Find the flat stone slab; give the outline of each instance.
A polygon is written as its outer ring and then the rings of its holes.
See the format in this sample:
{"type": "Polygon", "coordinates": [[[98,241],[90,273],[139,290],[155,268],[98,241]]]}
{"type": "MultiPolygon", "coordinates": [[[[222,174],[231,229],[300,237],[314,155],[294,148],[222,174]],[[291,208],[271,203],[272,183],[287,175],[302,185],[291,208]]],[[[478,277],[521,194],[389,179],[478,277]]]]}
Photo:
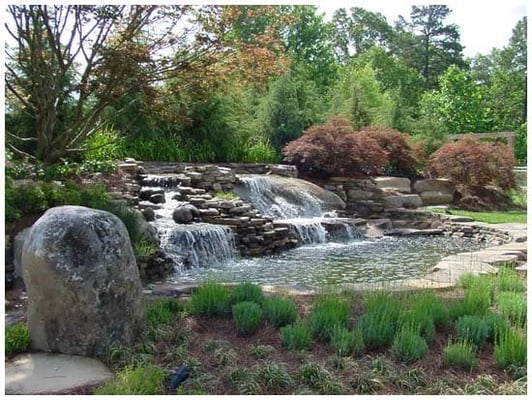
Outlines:
{"type": "Polygon", "coordinates": [[[9,395],[20,394],[25,395],[48,394],[58,394],[67,393],[83,387],[95,387],[114,376],[104,364],[97,360],[85,357],[53,353],[25,353],[17,356],[5,364],[5,394],[9,395]]]}

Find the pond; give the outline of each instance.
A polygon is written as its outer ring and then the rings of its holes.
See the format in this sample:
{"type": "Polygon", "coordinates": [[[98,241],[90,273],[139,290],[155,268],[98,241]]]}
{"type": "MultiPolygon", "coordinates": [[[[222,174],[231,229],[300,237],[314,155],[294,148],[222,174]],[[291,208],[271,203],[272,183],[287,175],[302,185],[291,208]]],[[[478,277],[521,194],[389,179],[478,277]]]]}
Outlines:
{"type": "Polygon", "coordinates": [[[208,280],[227,283],[247,281],[264,285],[286,286],[298,289],[315,289],[332,285],[378,282],[420,277],[447,255],[478,250],[482,247],[480,243],[469,239],[440,236],[398,236],[373,239],[362,239],[346,242],[333,242],[305,245],[274,256],[250,258],[236,258],[212,265],[208,268],[196,268],[178,271],[173,278],[181,283],[198,283],[208,280]]]}

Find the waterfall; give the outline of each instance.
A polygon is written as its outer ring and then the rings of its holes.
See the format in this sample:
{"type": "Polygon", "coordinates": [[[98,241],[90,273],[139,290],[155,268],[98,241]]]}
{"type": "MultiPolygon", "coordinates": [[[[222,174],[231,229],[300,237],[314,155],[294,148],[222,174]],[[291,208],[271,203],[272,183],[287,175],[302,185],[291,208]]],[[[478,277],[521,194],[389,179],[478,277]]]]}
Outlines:
{"type": "MultiPolygon", "coordinates": [[[[294,178],[277,177],[258,175],[240,176],[240,184],[236,186],[234,190],[237,195],[245,201],[250,203],[265,216],[276,218],[285,219],[303,217],[317,217],[322,215],[327,211],[326,206],[322,200],[312,193],[300,187],[301,181],[294,178]]],[[[311,185],[307,181],[306,185],[311,185]]]]}
{"type": "Polygon", "coordinates": [[[296,235],[301,243],[305,244],[326,243],[327,241],[327,231],[321,223],[321,218],[299,218],[295,219],[288,219],[281,221],[287,225],[292,233],[296,235]]]}
{"type": "Polygon", "coordinates": [[[189,225],[177,225],[168,231],[166,236],[162,240],[162,248],[170,254],[178,255],[177,263],[179,267],[184,268],[206,267],[214,264],[226,262],[235,256],[235,240],[231,229],[224,226],[205,223],[198,223],[189,225]]]}

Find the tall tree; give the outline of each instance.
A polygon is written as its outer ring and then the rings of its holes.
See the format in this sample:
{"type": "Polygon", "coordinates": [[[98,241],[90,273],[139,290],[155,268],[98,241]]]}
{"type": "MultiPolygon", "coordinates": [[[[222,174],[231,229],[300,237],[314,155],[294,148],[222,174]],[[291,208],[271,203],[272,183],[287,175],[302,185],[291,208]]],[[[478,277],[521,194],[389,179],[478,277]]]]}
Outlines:
{"type": "Polygon", "coordinates": [[[409,23],[401,15],[396,23],[396,28],[398,32],[395,43],[395,49],[409,65],[417,69],[423,75],[426,89],[436,88],[439,76],[451,65],[456,65],[461,68],[466,67],[462,53],[463,47],[460,43],[460,33],[457,25],[444,23],[445,19],[450,15],[451,11],[446,5],[429,5],[420,7],[412,6],[409,23]]]}
{"type": "Polygon", "coordinates": [[[385,16],[382,14],[369,11],[359,7],[351,7],[349,16],[345,9],[338,9],[334,14],[332,20],[336,33],[335,37],[336,51],[340,61],[346,63],[353,55],[362,53],[374,46],[379,46],[384,48],[388,48],[394,34],[393,29],[388,23],[385,16]]]}

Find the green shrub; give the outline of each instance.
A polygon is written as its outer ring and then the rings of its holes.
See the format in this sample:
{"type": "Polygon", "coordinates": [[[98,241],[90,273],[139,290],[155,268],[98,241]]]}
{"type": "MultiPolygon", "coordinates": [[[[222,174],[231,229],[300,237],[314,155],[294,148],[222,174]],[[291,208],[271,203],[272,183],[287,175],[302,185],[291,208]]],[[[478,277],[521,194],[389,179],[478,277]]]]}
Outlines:
{"type": "Polygon", "coordinates": [[[262,319],[262,311],[260,307],[257,303],[245,301],[236,304],[232,306],[232,312],[234,321],[235,321],[238,333],[242,335],[248,335],[254,332],[258,327],[262,319]]]}
{"type": "Polygon", "coordinates": [[[487,323],[485,317],[481,317],[476,315],[466,315],[461,317],[456,321],[455,328],[458,338],[473,344],[480,349],[487,340],[489,336],[490,328],[487,323]]]}
{"type": "Polygon", "coordinates": [[[234,304],[245,301],[254,302],[260,305],[264,302],[264,295],[261,287],[255,284],[248,282],[243,282],[234,287],[231,294],[231,300],[232,304],[234,304]]]}
{"type": "Polygon", "coordinates": [[[461,341],[456,343],[450,343],[445,347],[443,355],[444,360],[446,364],[453,366],[457,366],[469,369],[475,368],[478,364],[478,360],[476,356],[474,347],[472,344],[465,341],[461,341]]]}
{"type": "Polygon", "coordinates": [[[5,331],[5,353],[8,355],[19,353],[28,350],[30,346],[30,337],[28,328],[25,324],[21,323],[15,323],[15,324],[6,326],[5,331]]]}
{"type": "Polygon", "coordinates": [[[172,320],[172,315],[184,310],[184,306],[180,302],[175,299],[160,299],[148,305],[147,308],[146,313],[148,325],[155,327],[161,325],[168,325],[172,320]]]}
{"type": "Polygon", "coordinates": [[[330,343],[333,348],[338,355],[343,356],[354,355],[358,355],[362,354],[365,350],[365,345],[363,339],[362,333],[360,329],[358,329],[351,331],[346,328],[342,326],[335,326],[330,339],[330,343]]]}
{"type": "Polygon", "coordinates": [[[397,334],[394,339],[392,346],[392,353],[397,360],[407,362],[412,362],[422,358],[428,351],[428,346],[425,340],[420,335],[417,329],[409,327],[403,327],[397,334]]]}
{"type": "Polygon", "coordinates": [[[495,285],[498,290],[502,292],[508,291],[519,292],[523,292],[527,289],[522,279],[519,275],[514,266],[502,266],[499,270],[495,280],[495,285]]]}
{"type": "Polygon", "coordinates": [[[225,316],[231,313],[230,296],[230,292],[228,288],[220,284],[209,282],[198,287],[198,289],[191,295],[189,303],[189,309],[191,313],[195,315],[216,316],[225,316]]]}
{"type": "Polygon", "coordinates": [[[510,326],[507,320],[501,316],[497,314],[493,313],[489,313],[488,315],[483,318],[488,328],[488,333],[487,340],[492,343],[493,343],[505,333],[509,330],[510,326]]]}
{"type": "Polygon", "coordinates": [[[388,313],[367,313],[359,317],[357,327],[361,330],[364,343],[368,349],[376,349],[384,347],[392,343],[396,332],[396,317],[388,313]]]}
{"type": "Polygon", "coordinates": [[[312,336],[310,331],[308,327],[303,323],[299,322],[299,323],[284,326],[280,328],[281,339],[283,347],[284,347],[290,350],[303,350],[309,348],[312,340],[312,336]]]}
{"type": "Polygon", "coordinates": [[[433,341],[435,334],[435,325],[429,309],[423,309],[417,307],[414,309],[405,310],[401,315],[399,322],[399,327],[406,327],[410,328],[414,330],[424,339],[428,342],[433,341]]]}
{"type": "Polygon", "coordinates": [[[333,328],[337,325],[346,327],[348,322],[349,314],[349,304],[344,300],[331,295],[331,296],[320,297],[316,301],[310,316],[310,327],[313,335],[320,338],[329,339],[333,328]]]}
{"type": "Polygon", "coordinates": [[[448,321],[448,313],[445,306],[439,297],[438,298],[434,292],[421,292],[414,295],[412,299],[412,304],[411,308],[415,316],[418,317],[425,315],[431,318],[436,327],[440,327],[446,325],[448,321]]]}
{"type": "Polygon", "coordinates": [[[296,304],[293,300],[276,296],[271,296],[273,297],[266,298],[263,304],[263,309],[266,320],[278,327],[281,327],[295,322],[297,317],[297,308],[296,304]]]}
{"type": "Polygon", "coordinates": [[[511,366],[514,367],[526,366],[527,356],[527,339],[525,334],[522,334],[514,330],[505,331],[496,342],[494,350],[494,358],[499,366],[506,368],[511,366]]]}
{"type": "Polygon", "coordinates": [[[86,144],[87,149],[84,155],[86,161],[98,162],[119,159],[121,155],[120,148],[121,147],[120,143],[122,140],[119,136],[119,132],[114,130],[104,129],[100,129],[90,136],[89,137],[86,144]]]}
{"type": "Polygon", "coordinates": [[[107,382],[105,385],[95,390],[94,395],[159,395],[164,394],[164,372],[158,367],[154,365],[141,365],[134,367],[127,367],[118,373],[116,378],[107,382]]]}
{"type": "Polygon", "coordinates": [[[496,300],[497,306],[501,313],[501,315],[511,321],[511,322],[520,326],[524,325],[526,322],[527,307],[526,298],[522,293],[516,292],[500,292],[498,295],[496,300]]]}

